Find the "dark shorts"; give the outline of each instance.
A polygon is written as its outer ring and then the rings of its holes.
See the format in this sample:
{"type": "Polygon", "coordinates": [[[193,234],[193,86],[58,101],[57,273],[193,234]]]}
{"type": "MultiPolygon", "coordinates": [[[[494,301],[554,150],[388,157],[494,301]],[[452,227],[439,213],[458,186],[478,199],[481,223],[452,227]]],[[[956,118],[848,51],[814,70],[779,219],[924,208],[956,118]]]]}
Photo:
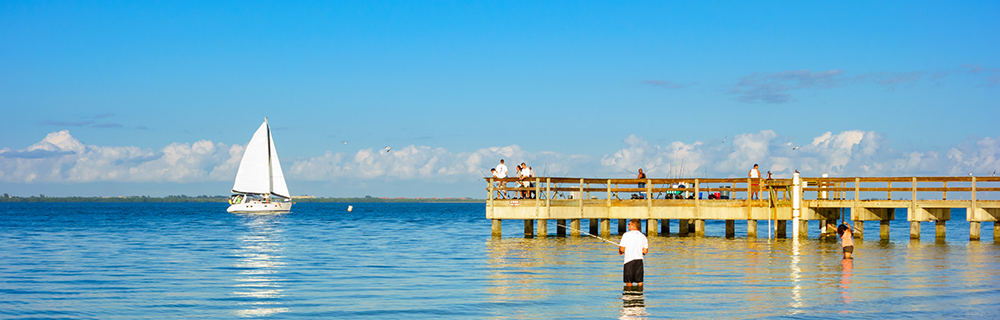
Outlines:
{"type": "Polygon", "coordinates": [[[853,253],[853,251],[854,247],[852,246],[845,246],[847,247],[843,247],[843,252],[846,253],[853,253]]]}
{"type": "Polygon", "coordinates": [[[624,264],[623,269],[623,283],[634,283],[643,282],[644,273],[643,268],[643,259],[636,259],[624,264]]]}

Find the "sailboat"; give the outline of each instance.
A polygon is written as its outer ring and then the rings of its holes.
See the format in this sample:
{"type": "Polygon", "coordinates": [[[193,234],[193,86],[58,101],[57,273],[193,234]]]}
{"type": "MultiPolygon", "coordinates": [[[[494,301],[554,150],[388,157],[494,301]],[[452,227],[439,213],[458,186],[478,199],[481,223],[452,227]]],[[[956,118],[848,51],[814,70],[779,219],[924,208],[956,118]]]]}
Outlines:
{"type": "Polygon", "coordinates": [[[289,212],[292,204],[277,154],[267,119],[263,122],[257,130],[246,147],[237,174],[230,199],[231,206],[226,211],[233,213],[280,213],[289,212]]]}

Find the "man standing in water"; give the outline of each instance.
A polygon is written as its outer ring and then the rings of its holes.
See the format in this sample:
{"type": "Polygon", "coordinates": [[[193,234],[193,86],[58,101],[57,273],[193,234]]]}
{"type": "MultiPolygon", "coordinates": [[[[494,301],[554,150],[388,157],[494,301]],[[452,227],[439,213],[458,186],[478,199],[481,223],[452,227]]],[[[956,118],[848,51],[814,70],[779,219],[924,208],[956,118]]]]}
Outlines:
{"type": "Polygon", "coordinates": [[[853,228],[845,222],[839,226],[837,231],[841,241],[843,249],[844,259],[853,259],[852,256],[854,247],[853,246],[853,228]]]}
{"type": "Polygon", "coordinates": [[[644,269],[643,264],[643,256],[648,253],[648,241],[644,234],[639,231],[641,222],[637,219],[633,219],[628,223],[629,231],[623,235],[619,247],[619,254],[624,255],[623,280],[626,286],[643,286],[644,269]]]}

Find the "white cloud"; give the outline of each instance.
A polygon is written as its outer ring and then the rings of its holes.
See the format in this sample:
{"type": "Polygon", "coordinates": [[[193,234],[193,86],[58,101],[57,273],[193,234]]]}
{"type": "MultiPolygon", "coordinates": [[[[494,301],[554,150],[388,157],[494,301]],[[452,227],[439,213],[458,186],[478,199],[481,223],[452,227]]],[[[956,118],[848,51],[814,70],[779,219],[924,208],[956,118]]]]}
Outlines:
{"type": "MultiPolygon", "coordinates": [[[[382,182],[403,180],[439,183],[479,181],[502,157],[512,170],[517,163],[526,162],[541,176],[610,177],[629,177],[640,167],[651,177],[743,177],[755,162],[778,177],[789,177],[796,168],[809,177],[827,173],[836,176],[866,176],[988,175],[1000,168],[1000,137],[989,137],[965,142],[945,150],[894,150],[887,138],[877,132],[854,130],[837,133],[827,132],[812,138],[810,143],[796,147],[792,139],[771,130],[735,135],[730,142],[671,142],[662,146],[652,144],[641,137],[630,135],[623,140],[623,147],[598,159],[585,155],[570,155],[547,151],[527,151],[516,145],[483,148],[472,151],[455,152],[442,148],[412,145],[394,149],[389,153],[374,149],[365,149],[352,153],[336,153],[328,151],[321,155],[285,164],[286,177],[293,181],[327,181],[382,182]]],[[[173,143],[158,150],[129,147],[85,145],[65,131],[52,132],[39,142],[20,150],[0,149],[0,181],[14,183],[161,182],[228,182],[234,179],[243,151],[243,146],[222,144],[204,140],[191,143],[173,143]]]]}
{"type": "Polygon", "coordinates": [[[117,147],[85,145],[65,130],[48,134],[43,140],[22,150],[12,151],[7,148],[0,150],[0,181],[24,183],[41,182],[90,182],[103,181],[126,182],[177,182],[222,181],[233,179],[244,147],[237,145],[229,146],[204,140],[193,143],[174,143],[158,151],[131,146],[117,147]]]}

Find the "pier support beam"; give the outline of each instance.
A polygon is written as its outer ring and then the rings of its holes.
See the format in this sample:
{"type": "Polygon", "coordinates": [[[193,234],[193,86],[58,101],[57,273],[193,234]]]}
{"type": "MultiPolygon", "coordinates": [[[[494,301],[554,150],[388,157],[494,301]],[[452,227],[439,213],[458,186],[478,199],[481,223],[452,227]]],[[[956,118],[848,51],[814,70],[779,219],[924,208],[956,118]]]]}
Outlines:
{"type": "Polygon", "coordinates": [[[647,236],[654,236],[658,235],[658,220],[656,219],[649,219],[646,221],[647,227],[647,236]]]}
{"type": "Polygon", "coordinates": [[[600,222],[600,234],[602,237],[606,237],[610,236],[610,219],[601,219],[600,222]]]}
{"type": "Polygon", "coordinates": [[[725,237],[728,238],[734,238],[735,236],[735,220],[725,220],[725,237]]]}
{"type": "Polygon", "coordinates": [[[501,226],[502,224],[500,219],[491,219],[491,235],[495,237],[499,237],[502,235],[501,230],[501,226]]]}
{"type": "Polygon", "coordinates": [[[757,236],[757,220],[747,220],[747,237],[750,238],[756,238],[757,236]]]}
{"type": "Polygon", "coordinates": [[[688,233],[695,233],[695,227],[694,220],[689,220],[688,223],[688,233]]]}
{"type": "Polygon", "coordinates": [[[971,221],[970,224],[970,241],[980,241],[981,226],[980,222],[976,221],[971,221]]]}
{"type": "Polygon", "coordinates": [[[799,234],[795,235],[797,237],[801,239],[807,239],[808,237],[808,220],[799,220],[799,229],[798,227],[799,234]]]}
{"type": "Polygon", "coordinates": [[[920,239],[920,222],[918,221],[911,221],[910,224],[910,238],[913,239],[920,239]]]}
{"type": "Polygon", "coordinates": [[[935,234],[936,240],[941,241],[945,240],[946,230],[945,226],[946,222],[945,220],[939,220],[935,221],[935,234]]]}
{"type": "Polygon", "coordinates": [[[880,223],[880,239],[883,240],[888,240],[890,236],[890,221],[888,220],[881,220],[880,223]]]}
{"type": "Polygon", "coordinates": [[[618,219],[618,232],[621,236],[621,234],[625,234],[628,230],[627,225],[628,224],[627,219],[618,219]]]}
{"type": "Polygon", "coordinates": [[[557,219],[556,234],[559,236],[564,236],[566,233],[566,220],[564,219],[557,219]]]}
{"type": "Polygon", "coordinates": [[[705,235],[705,220],[697,219],[694,224],[695,226],[695,236],[702,237],[706,236],[705,235]]]}
{"type": "Polygon", "coordinates": [[[681,236],[687,236],[689,232],[688,221],[690,220],[684,219],[680,219],[678,220],[679,224],[678,233],[681,236]]]}
{"type": "Polygon", "coordinates": [[[854,229],[854,233],[853,236],[858,239],[863,239],[864,229],[864,221],[855,221],[854,229]]]}
{"type": "Polygon", "coordinates": [[[599,219],[589,219],[589,233],[593,235],[595,235],[599,233],[599,228],[598,223],[599,225],[599,219]]]}
{"type": "Polygon", "coordinates": [[[787,225],[788,221],[786,220],[776,220],[776,233],[775,238],[787,238],[787,225]]]}
{"type": "Polygon", "coordinates": [[[580,235],[581,220],[579,219],[572,219],[571,218],[569,228],[570,226],[570,236],[575,237],[579,237],[580,235]]]}
{"type": "Polygon", "coordinates": [[[524,222],[524,236],[527,237],[533,237],[534,235],[534,220],[532,219],[525,219],[524,222]]]}
{"type": "Polygon", "coordinates": [[[668,219],[664,219],[660,221],[660,223],[661,229],[660,234],[665,236],[670,234],[670,220],[668,219]]]}
{"type": "Polygon", "coordinates": [[[547,226],[548,228],[548,220],[546,219],[538,219],[537,234],[538,237],[547,237],[548,233],[547,226]]]}

